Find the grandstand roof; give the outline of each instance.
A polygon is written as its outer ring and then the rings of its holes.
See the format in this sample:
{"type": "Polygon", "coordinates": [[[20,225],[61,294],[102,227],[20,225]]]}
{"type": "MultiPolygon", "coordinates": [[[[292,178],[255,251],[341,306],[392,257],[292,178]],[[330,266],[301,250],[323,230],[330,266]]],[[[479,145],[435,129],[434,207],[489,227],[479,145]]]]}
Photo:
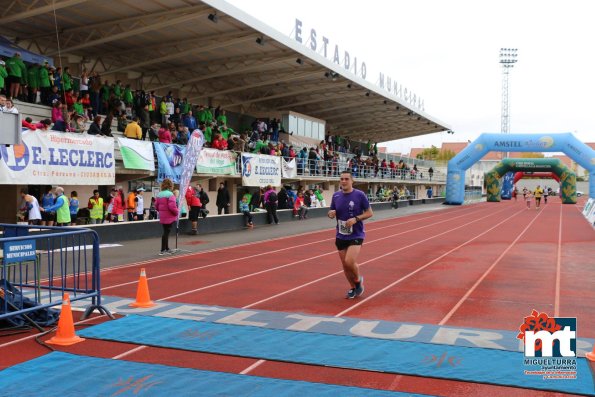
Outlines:
{"type": "Polygon", "coordinates": [[[326,120],[329,132],[364,140],[370,139],[380,142],[448,130],[448,126],[408,102],[346,70],[339,65],[222,0],[147,0],[140,2],[136,0],[53,0],[29,5],[22,1],[14,0],[4,6],[4,13],[0,18],[2,33],[27,49],[56,59],[55,63],[59,66],[59,54],[64,61],[84,64],[88,70],[98,70],[103,78],[137,81],[138,87],[164,94],[170,90],[194,103],[209,103],[237,112],[264,117],[287,109],[326,120]]]}

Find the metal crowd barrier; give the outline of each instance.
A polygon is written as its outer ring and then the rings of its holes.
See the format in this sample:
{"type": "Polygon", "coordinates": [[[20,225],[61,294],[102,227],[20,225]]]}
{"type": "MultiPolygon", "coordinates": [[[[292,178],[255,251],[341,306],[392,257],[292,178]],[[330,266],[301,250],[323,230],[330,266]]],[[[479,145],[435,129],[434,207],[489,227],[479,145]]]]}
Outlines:
{"type": "Polygon", "coordinates": [[[26,314],[37,310],[62,305],[65,291],[69,293],[71,301],[91,299],[91,303],[85,310],[82,319],[87,318],[94,310],[113,318],[111,314],[101,303],[99,239],[98,234],[93,230],[71,227],[59,227],[0,224],[3,233],[0,239],[0,262],[1,268],[0,295],[3,299],[0,308],[0,320],[13,316],[26,314]],[[35,305],[27,304],[19,295],[34,301],[35,305]],[[7,295],[13,295],[15,299],[10,303],[7,295]]]}

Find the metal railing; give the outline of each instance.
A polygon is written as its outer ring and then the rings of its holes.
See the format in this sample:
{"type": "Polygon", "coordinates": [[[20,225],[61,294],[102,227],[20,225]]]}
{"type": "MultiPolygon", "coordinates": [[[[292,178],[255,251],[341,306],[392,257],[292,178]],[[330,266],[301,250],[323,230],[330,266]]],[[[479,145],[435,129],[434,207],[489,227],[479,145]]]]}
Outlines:
{"type": "Polygon", "coordinates": [[[63,301],[64,293],[69,293],[71,301],[87,299],[91,298],[91,303],[86,309],[82,317],[86,318],[95,310],[112,317],[111,313],[101,304],[99,237],[94,230],[80,228],[0,224],[3,234],[0,243],[2,255],[0,261],[2,276],[0,283],[0,320],[6,318],[61,305],[63,301]],[[23,296],[34,301],[34,305],[26,305],[23,296]],[[10,296],[16,298],[11,301],[10,296]]]}
{"type": "MultiPolygon", "coordinates": [[[[447,175],[439,171],[429,172],[429,167],[417,167],[417,169],[407,167],[401,168],[394,168],[363,164],[356,162],[353,158],[348,160],[336,159],[329,160],[300,158],[295,158],[296,163],[297,175],[301,177],[311,177],[338,178],[340,174],[343,170],[350,170],[355,178],[362,179],[374,179],[407,183],[410,182],[433,182],[444,183],[447,175]]],[[[241,174],[242,170],[242,161],[239,160],[242,152],[234,151],[237,157],[236,164],[236,174],[241,174]]],[[[286,162],[292,159],[285,158],[286,162]]]]}

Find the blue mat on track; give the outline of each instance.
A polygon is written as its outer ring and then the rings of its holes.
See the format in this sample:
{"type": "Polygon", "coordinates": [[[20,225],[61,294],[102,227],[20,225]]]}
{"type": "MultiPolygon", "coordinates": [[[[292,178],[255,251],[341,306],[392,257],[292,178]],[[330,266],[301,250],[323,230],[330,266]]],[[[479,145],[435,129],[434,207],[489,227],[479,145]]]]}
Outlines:
{"type": "Polygon", "coordinates": [[[116,320],[107,322],[82,330],[79,335],[86,337],[212,353],[298,363],[413,375],[500,385],[591,395],[595,396],[595,387],[592,374],[587,360],[583,358],[577,359],[577,379],[544,380],[541,376],[526,375],[524,365],[524,355],[519,352],[408,342],[270,329],[165,318],[132,315],[116,320]]]}
{"type": "Polygon", "coordinates": [[[117,396],[121,397],[132,396],[138,397],[163,396],[183,397],[210,396],[229,397],[233,396],[270,397],[307,396],[326,397],[349,396],[356,397],[363,396],[396,397],[412,396],[423,397],[422,395],[299,381],[294,381],[191,369],[82,356],[59,352],[55,352],[15,366],[0,372],[0,396],[32,396],[55,397],[73,396],[96,397],[117,396]],[[3,395],[2,391],[11,392],[3,395]]]}

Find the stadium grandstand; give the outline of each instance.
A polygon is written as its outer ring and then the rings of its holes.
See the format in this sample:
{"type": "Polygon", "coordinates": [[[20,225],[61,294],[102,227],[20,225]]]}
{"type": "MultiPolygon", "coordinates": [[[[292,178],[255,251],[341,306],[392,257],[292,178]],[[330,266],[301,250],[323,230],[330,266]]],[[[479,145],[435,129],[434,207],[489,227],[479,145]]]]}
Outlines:
{"type": "Polygon", "coordinates": [[[571,135],[482,134],[478,142],[444,143],[441,148],[413,148],[409,154],[388,153],[382,142],[453,130],[426,112],[423,100],[385,75],[372,85],[363,60],[327,49],[324,36],[317,43],[297,18],[289,37],[222,0],[7,0],[0,13],[0,192],[0,396],[387,396],[521,396],[552,397],[564,394],[595,396],[595,302],[593,260],[595,198],[579,194],[578,174],[594,176],[595,152],[571,135]],[[499,176],[512,169],[519,184],[508,199],[500,200],[499,176]],[[562,159],[533,159],[534,149],[560,150],[578,163],[563,164],[562,159]],[[501,149],[526,160],[502,158],[501,149]],[[560,197],[553,197],[554,181],[560,181],[560,197]]]}
{"type": "MultiPolygon", "coordinates": [[[[427,161],[379,153],[376,143],[448,130],[448,126],[423,112],[423,105],[412,94],[391,92],[362,79],[357,63],[348,69],[275,30],[223,1],[187,1],[174,5],[150,1],[139,4],[127,1],[95,3],[63,0],[30,7],[15,1],[2,18],[2,57],[7,64],[18,58],[24,63],[19,91],[15,93],[16,72],[8,72],[5,91],[20,114],[25,127],[86,135],[92,134],[124,138],[127,124],[137,117],[144,141],[185,144],[193,128],[202,126],[206,135],[205,147],[235,151],[236,166],[233,172],[211,174],[204,172],[194,174],[213,194],[220,181],[227,181],[235,212],[243,189],[240,174],[240,152],[280,155],[286,160],[296,159],[297,174],[281,182],[296,189],[300,186],[323,186],[327,201],[338,186],[337,170],[350,167],[358,178],[357,186],[375,198],[378,191],[386,192],[397,187],[408,192],[410,197],[424,197],[431,174],[434,192],[439,195],[444,190],[445,170],[427,161]]],[[[13,222],[20,199],[18,192],[24,186],[40,197],[44,185],[65,185],[66,191],[77,190],[81,197],[90,197],[95,188],[108,201],[110,184],[87,182],[80,185],[55,177],[42,184],[19,178],[19,184],[0,184],[3,196],[16,198],[0,214],[2,221],[13,222]]],[[[115,143],[115,185],[127,184],[130,191],[139,186],[146,188],[147,202],[159,171],[132,169],[122,162],[119,143],[115,143]]]]}

